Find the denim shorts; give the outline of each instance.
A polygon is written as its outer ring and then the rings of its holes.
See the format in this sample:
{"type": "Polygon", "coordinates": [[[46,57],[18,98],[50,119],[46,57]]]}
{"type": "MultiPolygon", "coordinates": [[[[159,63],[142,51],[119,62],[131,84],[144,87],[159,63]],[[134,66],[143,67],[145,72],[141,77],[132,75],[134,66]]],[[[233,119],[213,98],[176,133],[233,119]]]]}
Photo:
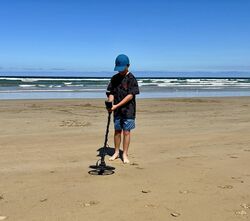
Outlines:
{"type": "Polygon", "coordinates": [[[135,119],[124,119],[119,117],[115,117],[114,120],[114,129],[117,130],[122,130],[129,131],[135,128],[135,119]]]}

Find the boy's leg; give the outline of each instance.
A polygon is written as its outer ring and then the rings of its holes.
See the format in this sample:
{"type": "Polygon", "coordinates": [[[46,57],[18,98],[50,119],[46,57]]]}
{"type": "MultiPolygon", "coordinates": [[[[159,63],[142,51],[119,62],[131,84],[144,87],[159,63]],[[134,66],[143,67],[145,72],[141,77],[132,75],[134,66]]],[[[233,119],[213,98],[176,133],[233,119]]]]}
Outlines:
{"type": "Polygon", "coordinates": [[[124,119],[123,130],[123,162],[125,163],[129,163],[128,155],[129,143],[130,145],[131,129],[132,131],[135,127],[135,120],[133,119],[124,119]]]}
{"type": "Polygon", "coordinates": [[[123,131],[119,130],[115,130],[114,139],[115,149],[115,153],[108,159],[112,161],[118,158],[119,156],[119,149],[121,141],[121,132],[123,131]]]}
{"type": "Polygon", "coordinates": [[[124,130],[123,133],[123,162],[125,163],[129,163],[128,155],[128,151],[130,142],[130,131],[128,131],[124,130]]]}

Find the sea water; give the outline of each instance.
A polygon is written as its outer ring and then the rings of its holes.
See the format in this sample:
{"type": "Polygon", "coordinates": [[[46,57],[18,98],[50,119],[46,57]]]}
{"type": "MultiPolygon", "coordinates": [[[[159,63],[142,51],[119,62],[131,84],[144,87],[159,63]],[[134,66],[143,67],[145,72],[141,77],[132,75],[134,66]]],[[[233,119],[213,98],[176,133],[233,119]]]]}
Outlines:
{"type": "MultiPolygon", "coordinates": [[[[79,77],[41,76],[0,76],[0,99],[65,99],[98,98],[105,98],[106,96],[105,92],[111,77],[79,77]]],[[[153,98],[186,97],[214,97],[237,96],[250,96],[250,77],[197,77],[137,77],[140,90],[140,94],[137,98],[153,98]]]]}

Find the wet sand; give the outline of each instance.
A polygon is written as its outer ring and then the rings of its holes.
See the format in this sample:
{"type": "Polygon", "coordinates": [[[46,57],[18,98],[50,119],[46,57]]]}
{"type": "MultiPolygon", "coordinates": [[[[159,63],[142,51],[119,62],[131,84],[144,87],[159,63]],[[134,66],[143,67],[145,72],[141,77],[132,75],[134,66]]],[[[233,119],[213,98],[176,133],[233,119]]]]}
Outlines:
{"type": "MultiPolygon", "coordinates": [[[[38,100],[0,101],[0,218],[7,216],[6,220],[21,221],[58,221],[88,220],[92,221],[107,220],[111,221],[120,220],[148,220],[223,221],[246,220],[250,218],[250,97],[230,98],[157,99],[144,99],[138,100],[137,115],[137,128],[132,133],[132,139],[130,149],[131,165],[124,165],[120,159],[107,164],[116,167],[115,174],[108,176],[92,176],[88,174],[89,166],[94,164],[98,159],[98,149],[103,146],[107,115],[102,100],[38,100]]],[[[113,125],[111,125],[109,139],[110,151],[113,151],[113,125]]]]}

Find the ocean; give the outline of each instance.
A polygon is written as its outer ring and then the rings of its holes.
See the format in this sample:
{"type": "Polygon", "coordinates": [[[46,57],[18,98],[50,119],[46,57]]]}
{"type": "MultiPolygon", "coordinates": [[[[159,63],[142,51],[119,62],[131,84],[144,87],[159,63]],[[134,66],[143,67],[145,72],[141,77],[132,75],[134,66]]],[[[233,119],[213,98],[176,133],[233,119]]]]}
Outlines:
{"type": "MultiPolygon", "coordinates": [[[[111,77],[92,77],[46,76],[0,76],[0,100],[9,99],[51,99],[98,98],[106,98],[105,91],[111,77]]],[[[214,97],[237,96],[250,96],[250,77],[180,77],[137,77],[138,82],[141,94],[137,98],[153,98],[186,97],[214,97]]]]}

